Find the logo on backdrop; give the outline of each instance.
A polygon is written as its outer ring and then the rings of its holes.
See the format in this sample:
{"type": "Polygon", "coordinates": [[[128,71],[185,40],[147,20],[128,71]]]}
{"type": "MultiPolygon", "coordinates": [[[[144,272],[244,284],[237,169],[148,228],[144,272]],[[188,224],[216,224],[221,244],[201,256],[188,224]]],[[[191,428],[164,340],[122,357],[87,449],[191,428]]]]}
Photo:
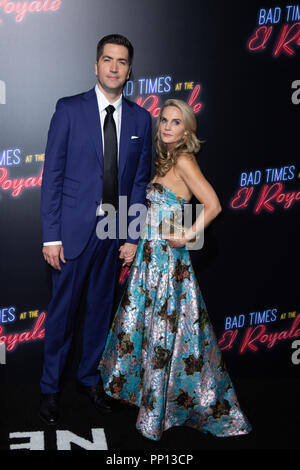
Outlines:
{"type": "Polygon", "coordinates": [[[286,210],[291,208],[296,202],[300,200],[300,190],[293,188],[292,192],[286,190],[286,185],[300,177],[300,173],[296,169],[296,165],[292,164],[278,168],[269,168],[262,170],[258,169],[253,171],[241,173],[239,181],[239,187],[231,199],[230,204],[231,209],[247,209],[252,207],[255,215],[265,211],[271,214],[280,207],[286,210]]]}
{"type": "Polygon", "coordinates": [[[46,317],[46,313],[38,310],[32,310],[18,313],[15,306],[10,306],[6,307],[0,307],[0,343],[4,344],[7,352],[14,351],[20,343],[26,343],[45,338],[44,337],[45,332],[44,325],[46,317]],[[13,332],[7,333],[7,327],[13,327],[17,321],[18,325],[23,321],[30,321],[30,327],[19,332],[13,332]]]}
{"type": "Polygon", "coordinates": [[[40,164],[44,162],[44,154],[29,154],[23,156],[22,148],[11,148],[9,149],[0,150],[0,189],[4,192],[9,192],[12,197],[15,198],[21,195],[24,189],[27,189],[41,186],[43,169],[40,164]],[[18,178],[10,178],[10,168],[21,166],[27,166],[32,164],[37,164],[39,168],[35,172],[33,176],[22,177],[18,178]]]}
{"type": "MultiPolygon", "coordinates": [[[[90,438],[82,437],[68,430],[55,430],[56,438],[53,442],[56,442],[56,449],[54,446],[53,450],[73,450],[73,445],[86,450],[108,450],[105,433],[103,428],[93,428],[89,430],[90,438]]],[[[46,446],[47,437],[49,439],[48,430],[47,434],[43,431],[31,431],[27,432],[11,432],[9,435],[9,439],[13,441],[10,445],[10,450],[18,450],[22,449],[33,450],[38,450],[42,451],[46,449],[51,449],[51,442],[48,441],[46,446]]],[[[134,459],[134,457],[129,457],[129,459],[134,459]]],[[[127,462],[133,464],[131,460],[127,462]]]]}
{"type": "Polygon", "coordinates": [[[263,8],[259,10],[257,24],[258,25],[249,39],[247,45],[248,51],[255,52],[271,51],[274,58],[281,56],[295,56],[295,54],[300,45],[300,5],[287,5],[283,7],[278,6],[273,8],[265,9],[263,8]]]}
{"type": "Polygon", "coordinates": [[[29,13],[37,13],[54,12],[60,9],[62,4],[62,0],[54,0],[32,1],[18,1],[0,0],[0,24],[3,22],[2,17],[5,15],[12,15],[17,23],[21,23],[29,13]]]}
{"type": "MultiPolygon", "coordinates": [[[[234,316],[227,316],[225,319],[224,331],[218,343],[221,350],[230,350],[237,347],[240,354],[251,351],[256,352],[264,346],[268,351],[281,342],[287,340],[294,340],[300,337],[300,314],[295,311],[284,312],[280,314],[277,308],[270,308],[262,311],[252,312],[245,314],[241,314],[234,316]],[[270,332],[268,331],[267,324],[273,323],[277,324],[285,320],[291,320],[288,328],[270,332]],[[247,328],[242,336],[242,329],[247,326],[247,328]]],[[[292,342],[292,348],[299,348],[300,340],[292,342]]],[[[296,363],[296,355],[298,360],[299,349],[294,354],[294,363],[296,363]]]]}
{"type": "Polygon", "coordinates": [[[130,80],[127,82],[123,92],[124,96],[132,100],[135,100],[136,103],[149,111],[153,118],[157,118],[159,114],[161,107],[159,96],[163,94],[164,101],[169,98],[179,98],[186,101],[192,108],[195,114],[198,114],[202,109],[203,103],[199,101],[199,96],[201,92],[201,85],[195,81],[191,80],[185,81],[180,81],[176,80],[170,75],[162,75],[162,76],[151,78],[141,78],[135,81],[130,80]]]}

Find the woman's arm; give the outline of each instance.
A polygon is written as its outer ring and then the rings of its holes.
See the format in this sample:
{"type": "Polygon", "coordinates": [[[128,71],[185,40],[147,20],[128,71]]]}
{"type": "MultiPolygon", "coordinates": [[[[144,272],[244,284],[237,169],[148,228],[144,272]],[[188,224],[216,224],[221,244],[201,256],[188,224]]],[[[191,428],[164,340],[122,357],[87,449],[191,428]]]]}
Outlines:
{"type": "Polygon", "coordinates": [[[195,157],[190,155],[181,155],[177,161],[175,167],[177,175],[180,176],[190,190],[200,203],[204,204],[204,226],[203,223],[203,215],[200,214],[194,223],[185,233],[185,237],[186,241],[191,241],[203,230],[208,226],[211,222],[222,210],[220,202],[216,193],[211,185],[204,176],[200,169],[195,157]]]}

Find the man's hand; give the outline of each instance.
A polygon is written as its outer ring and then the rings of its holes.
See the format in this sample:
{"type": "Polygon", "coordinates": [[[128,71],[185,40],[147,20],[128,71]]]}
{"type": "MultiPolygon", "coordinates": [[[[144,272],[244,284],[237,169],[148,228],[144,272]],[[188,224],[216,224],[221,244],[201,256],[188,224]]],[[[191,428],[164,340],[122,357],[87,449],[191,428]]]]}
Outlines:
{"type": "Polygon", "coordinates": [[[50,264],[54,269],[61,270],[60,264],[59,260],[60,260],[64,263],[66,263],[64,256],[64,250],[62,245],[49,245],[47,246],[43,246],[42,252],[45,260],[46,260],[46,262],[50,264]]]}
{"type": "Polygon", "coordinates": [[[120,258],[125,260],[122,265],[122,266],[129,265],[131,264],[133,260],[137,249],[137,245],[126,242],[126,243],[119,248],[120,254],[120,258]]]}

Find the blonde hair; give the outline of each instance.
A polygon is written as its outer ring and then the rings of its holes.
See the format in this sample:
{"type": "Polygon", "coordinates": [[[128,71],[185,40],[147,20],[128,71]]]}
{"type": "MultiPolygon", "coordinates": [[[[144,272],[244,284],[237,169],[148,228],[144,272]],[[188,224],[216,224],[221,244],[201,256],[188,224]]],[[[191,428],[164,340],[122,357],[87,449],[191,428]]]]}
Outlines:
{"type": "Polygon", "coordinates": [[[154,139],[157,154],[157,158],[155,162],[157,176],[164,176],[176,163],[179,156],[183,154],[189,154],[193,155],[198,153],[201,147],[201,145],[204,141],[199,140],[196,135],[197,127],[197,123],[194,112],[190,106],[182,100],[174,99],[169,99],[163,104],[157,121],[154,139]],[[167,152],[167,146],[162,141],[160,137],[159,129],[164,109],[169,106],[175,106],[182,112],[184,125],[186,133],[184,134],[182,138],[171,151],[167,152]]]}

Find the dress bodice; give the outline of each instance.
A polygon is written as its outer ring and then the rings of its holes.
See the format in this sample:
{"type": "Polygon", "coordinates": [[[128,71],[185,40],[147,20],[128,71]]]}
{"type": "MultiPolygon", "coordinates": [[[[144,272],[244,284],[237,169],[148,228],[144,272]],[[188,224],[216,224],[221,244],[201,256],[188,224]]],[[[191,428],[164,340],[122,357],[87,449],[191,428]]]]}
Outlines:
{"type": "Polygon", "coordinates": [[[142,238],[153,239],[160,239],[169,235],[181,235],[183,231],[183,209],[186,202],[185,199],[177,195],[174,191],[159,183],[153,182],[155,183],[150,182],[147,186],[146,191],[147,206],[148,208],[145,223],[142,232],[142,238]]]}
{"type": "Polygon", "coordinates": [[[154,183],[150,182],[147,186],[146,191],[146,196],[147,200],[154,204],[157,204],[161,206],[165,206],[174,208],[174,207],[183,209],[185,203],[186,203],[185,199],[177,195],[174,191],[163,185],[159,183],[155,182],[154,183]]]}

